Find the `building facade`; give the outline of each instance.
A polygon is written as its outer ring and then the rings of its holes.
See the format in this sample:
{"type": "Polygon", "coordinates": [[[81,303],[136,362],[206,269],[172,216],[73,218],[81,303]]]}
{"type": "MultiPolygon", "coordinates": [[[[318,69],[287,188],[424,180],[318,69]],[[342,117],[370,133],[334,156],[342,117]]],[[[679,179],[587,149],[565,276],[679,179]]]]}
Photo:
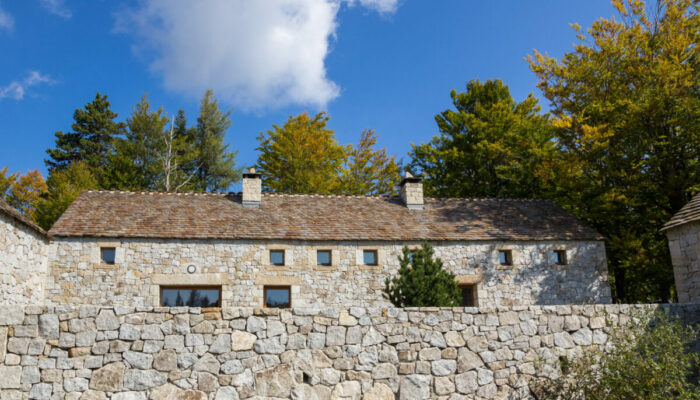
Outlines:
{"type": "Polygon", "coordinates": [[[397,273],[403,248],[417,249],[424,240],[430,243],[446,268],[455,274],[463,294],[463,305],[496,306],[608,303],[610,299],[604,241],[600,235],[551,202],[539,200],[424,198],[420,178],[407,177],[402,183],[399,198],[384,197],[262,194],[259,174],[244,174],[242,194],[216,194],[89,191],[80,195],[49,232],[46,241],[44,269],[41,274],[43,299],[48,304],[72,304],[152,306],[194,305],[203,306],[381,307],[389,305],[382,292],[386,279],[397,273]]]}
{"type": "Polygon", "coordinates": [[[700,194],[696,194],[693,199],[676,214],[672,218],[661,230],[667,235],[674,271],[675,283],[679,301],[683,303],[700,303],[700,194]]]}

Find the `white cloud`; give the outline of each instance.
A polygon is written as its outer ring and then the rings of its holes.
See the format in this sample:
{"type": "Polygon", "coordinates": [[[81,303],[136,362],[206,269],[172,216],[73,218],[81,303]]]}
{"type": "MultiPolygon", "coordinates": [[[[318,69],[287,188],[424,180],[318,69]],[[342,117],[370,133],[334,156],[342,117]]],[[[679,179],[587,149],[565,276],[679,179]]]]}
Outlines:
{"type": "Polygon", "coordinates": [[[385,14],[389,13],[393,13],[397,10],[398,6],[398,0],[347,0],[350,5],[357,3],[367,8],[373,9],[381,13],[385,14]]]}
{"type": "Polygon", "coordinates": [[[19,81],[13,81],[6,86],[0,88],[0,99],[7,98],[11,98],[17,100],[22,100],[26,92],[30,87],[45,83],[51,83],[53,82],[49,76],[41,74],[39,71],[30,71],[28,75],[23,79],[19,81]]]}
{"type": "Polygon", "coordinates": [[[70,9],[65,5],[65,0],[40,0],[40,5],[46,10],[51,13],[66,19],[72,18],[72,13],[70,9]]]}
{"type": "Polygon", "coordinates": [[[0,30],[4,29],[9,30],[13,29],[14,23],[14,18],[8,13],[1,8],[0,9],[0,30]]]}
{"type": "MultiPolygon", "coordinates": [[[[282,0],[258,1],[236,0],[212,0],[205,2],[186,0],[142,0],[137,9],[125,11],[117,15],[116,31],[136,35],[135,49],[151,60],[151,69],[163,79],[164,86],[171,90],[198,97],[208,88],[212,88],[217,96],[237,107],[249,110],[254,109],[274,108],[290,104],[312,105],[322,107],[340,94],[340,88],[327,77],[325,59],[329,52],[329,41],[334,37],[337,25],[336,18],[341,5],[340,0],[282,0]]],[[[383,13],[395,10],[397,0],[360,0],[359,3],[383,13]]]]}

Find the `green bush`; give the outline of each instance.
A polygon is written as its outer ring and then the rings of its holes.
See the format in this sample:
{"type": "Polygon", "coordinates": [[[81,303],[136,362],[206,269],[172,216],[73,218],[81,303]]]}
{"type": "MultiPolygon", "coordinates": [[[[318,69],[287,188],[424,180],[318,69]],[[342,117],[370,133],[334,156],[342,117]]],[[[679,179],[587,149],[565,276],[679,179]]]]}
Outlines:
{"type": "Polygon", "coordinates": [[[403,247],[403,255],[399,257],[400,267],[397,275],[391,279],[386,279],[384,292],[387,298],[397,307],[426,307],[430,306],[455,307],[460,306],[460,290],[455,280],[455,275],[444,269],[442,261],[438,258],[433,258],[434,254],[432,246],[425,241],[421,249],[411,252],[407,247],[403,247]]]}
{"type": "Polygon", "coordinates": [[[571,399],[604,400],[637,399],[641,400],[684,399],[700,399],[700,387],[697,380],[700,358],[698,354],[690,351],[694,341],[699,339],[697,327],[684,325],[679,319],[661,312],[638,315],[628,323],[615,327],[609,327],[609,337],[605,352],[595,345],[584,348],[582,356],[572,360],[561,359],[558,366],[563,373],[555,379],[542,379],[531,382],[531,389],[538,399],[546,399],[567,400],[571,399]]]}

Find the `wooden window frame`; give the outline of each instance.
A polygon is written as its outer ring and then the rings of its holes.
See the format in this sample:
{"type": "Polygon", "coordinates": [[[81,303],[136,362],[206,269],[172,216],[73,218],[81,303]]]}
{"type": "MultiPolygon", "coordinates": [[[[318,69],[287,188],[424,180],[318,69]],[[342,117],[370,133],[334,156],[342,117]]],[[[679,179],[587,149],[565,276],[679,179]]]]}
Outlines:
{"type": "Polygon", "coordinates": [[[279,267],[287,265],[286,264],[286,250],[284,249],[271,249],[270,248],[268,257],[269,256],[268,260],[270,265],[279,267]],[[274,252],[281,252],[282,254],[282,262],[281,264],[275,263],[272,262],[272,253],[274,252]]]}
{"type": "Polygon", "coordinates": [[[264,293],[263,294],[263,308],[280,308],[278,307],[268,307],[267,304],[267,293],[269,289],[276,290],[285,289],[289,291],[289,307],[291,310],[293,304],[292,299],[292,286],[290,285],[264,285],[263,288],[264,293]]]}
{"type": "Polygon", "coordinates": [[[509,249],[499,249],[498,252],[498,264],[502,266],[513,266],[513,251],[509,249]],[[505,263],[501,262],[501,253],[505,254],[506,261],[505,263]]]}
{"type": "MultiPolygon", "coordinates": [[[[459,284],[458,287],[460,290],[460,296],[462,295],[462,290],[466,288],[471,288],[471,297],[472,297],[471,301],[472,305],[471,306],[463,306],[465,307],[477,307],[477,283],[469,284],[463,283],[465,284],[459,284]]],[[[462,298],[460,297],[460,303],[461,303],[462,298]]],[[[460,305],[460,307],[463,307],[461,304],[460,305]]]]}
{"type": "Polygon", "coordinates": [[[162,308],[163,301],[163,290],[193,290],[197,289],[210,290],[214,289],[219,291],[218,301],[216,306],[213,308],[221,308],[222,296],[223,292],[222,285],[160,285],[159,288],[159,304],[162,308]]]}
{"type": "Polygon", "coordinates": [[[317,255],[316,260],[316,265],[319,266],[332,266],[333,264],[333,259],[332,250],[328,249],[321,249],[316,251],[317,255]],[[329,263],[325,264],[326,263],[319,263],[318,260],[318,253],[321,252],[327,252],[329,256],[329,263]]]}
{"type": "Polygon", "coordinates": [[[106,265],[115,265],[116,263],[116,250],[117,248],[113,246],[103,246],[101,247],[100,248],[100,263],[106,265]],[[104,259],[104,255],[103,255],[105,250],[112,250],[114,253],[114,260],[111,262],[109,262],[104,259]]]}
{"type": "Polygon", "coordinates": [[[368,266],[377,266],[379,265],[378,254],[378,250],[374,249],[363,249],[362,257],[363,265],[368,266]],[[365,262],[365,258],[364,256],[366,252],[369,252],[374,253],[374,258],[375,262],[372,264],[368,264],[365,262]]]}
{"type": "Polygon", "coordinates": [[[560,249],[558,249],[553,251],[554,255],[554,264],[560,266],[565,266],[569,264],[568,258],[566,250],[560,249]]]}

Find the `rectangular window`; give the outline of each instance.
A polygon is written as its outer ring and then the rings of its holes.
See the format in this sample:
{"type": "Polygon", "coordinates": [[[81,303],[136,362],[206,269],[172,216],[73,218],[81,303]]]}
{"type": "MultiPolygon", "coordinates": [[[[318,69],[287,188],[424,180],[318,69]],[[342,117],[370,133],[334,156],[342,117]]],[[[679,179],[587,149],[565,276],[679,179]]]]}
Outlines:
{"type": "Polygon", "coordinates": [[[409,260],[410,264],[413,264],[414,262],[414,258],[418,251],[419,250],[411,250],[409,253],[409,260]]]}
{"type": "Polygon", "coordinates": [[[510,250],[499,250],[499,261],[500,265],[512,265],[512,251],[510,250]]]}
{"type": "Polygon", "coordinates": [[[287,308],[291,307],[291,286],[264,286],[264,306],[268,308],[287,308]]]}
{"type": "Polygon", "coordinates": [[[377,251],[375,250],[364,250],[363,253],[363,260],[364,264],[370,266],[374,266],[378,265],[377,256],[377,251]]]}
{"type": "Polygon", "coordinates": [[[284,266],[285,264],[285,251],[283,250],[270,250],[270,263],[271,265],[280,266],[284,266]]]}
{"type": "Polygon", "coordinates": [[[161,306],[166,307],[179,307],[183,306],[194,307],[221,307],[221,286],[161,286],[161,306]]]}
{"type": "Polygon", "coordinates": [[[554,253],[555,263],[558,265],[567,265],[567,260],[566,251],[564,250],[555,250],[554,253]]]}
{"type": "Polygon", "coordinates": [[[331,251],[329,250],[318,250],[317,253],[317,265],[326,266],[331,266],[332,264],[332,260],[331,251]]]}
{"type": "Polygon", "coordinates": [[[104,248],[100,248],[101,253],[101,257],[102,263],[111,265],[115,263],[115,257],[116,249],[112,247],[108,248],[109,247],[102,247],[104,248]]]}
{"type": "Polygon", "coordinates": [[[474,307],[476,303],[475,300],[475,291],[474,285],[468,284],[470,285],[461,285],[459,286],[461,293],[461,301],[460,306],[465,307],[474,307]]]}

